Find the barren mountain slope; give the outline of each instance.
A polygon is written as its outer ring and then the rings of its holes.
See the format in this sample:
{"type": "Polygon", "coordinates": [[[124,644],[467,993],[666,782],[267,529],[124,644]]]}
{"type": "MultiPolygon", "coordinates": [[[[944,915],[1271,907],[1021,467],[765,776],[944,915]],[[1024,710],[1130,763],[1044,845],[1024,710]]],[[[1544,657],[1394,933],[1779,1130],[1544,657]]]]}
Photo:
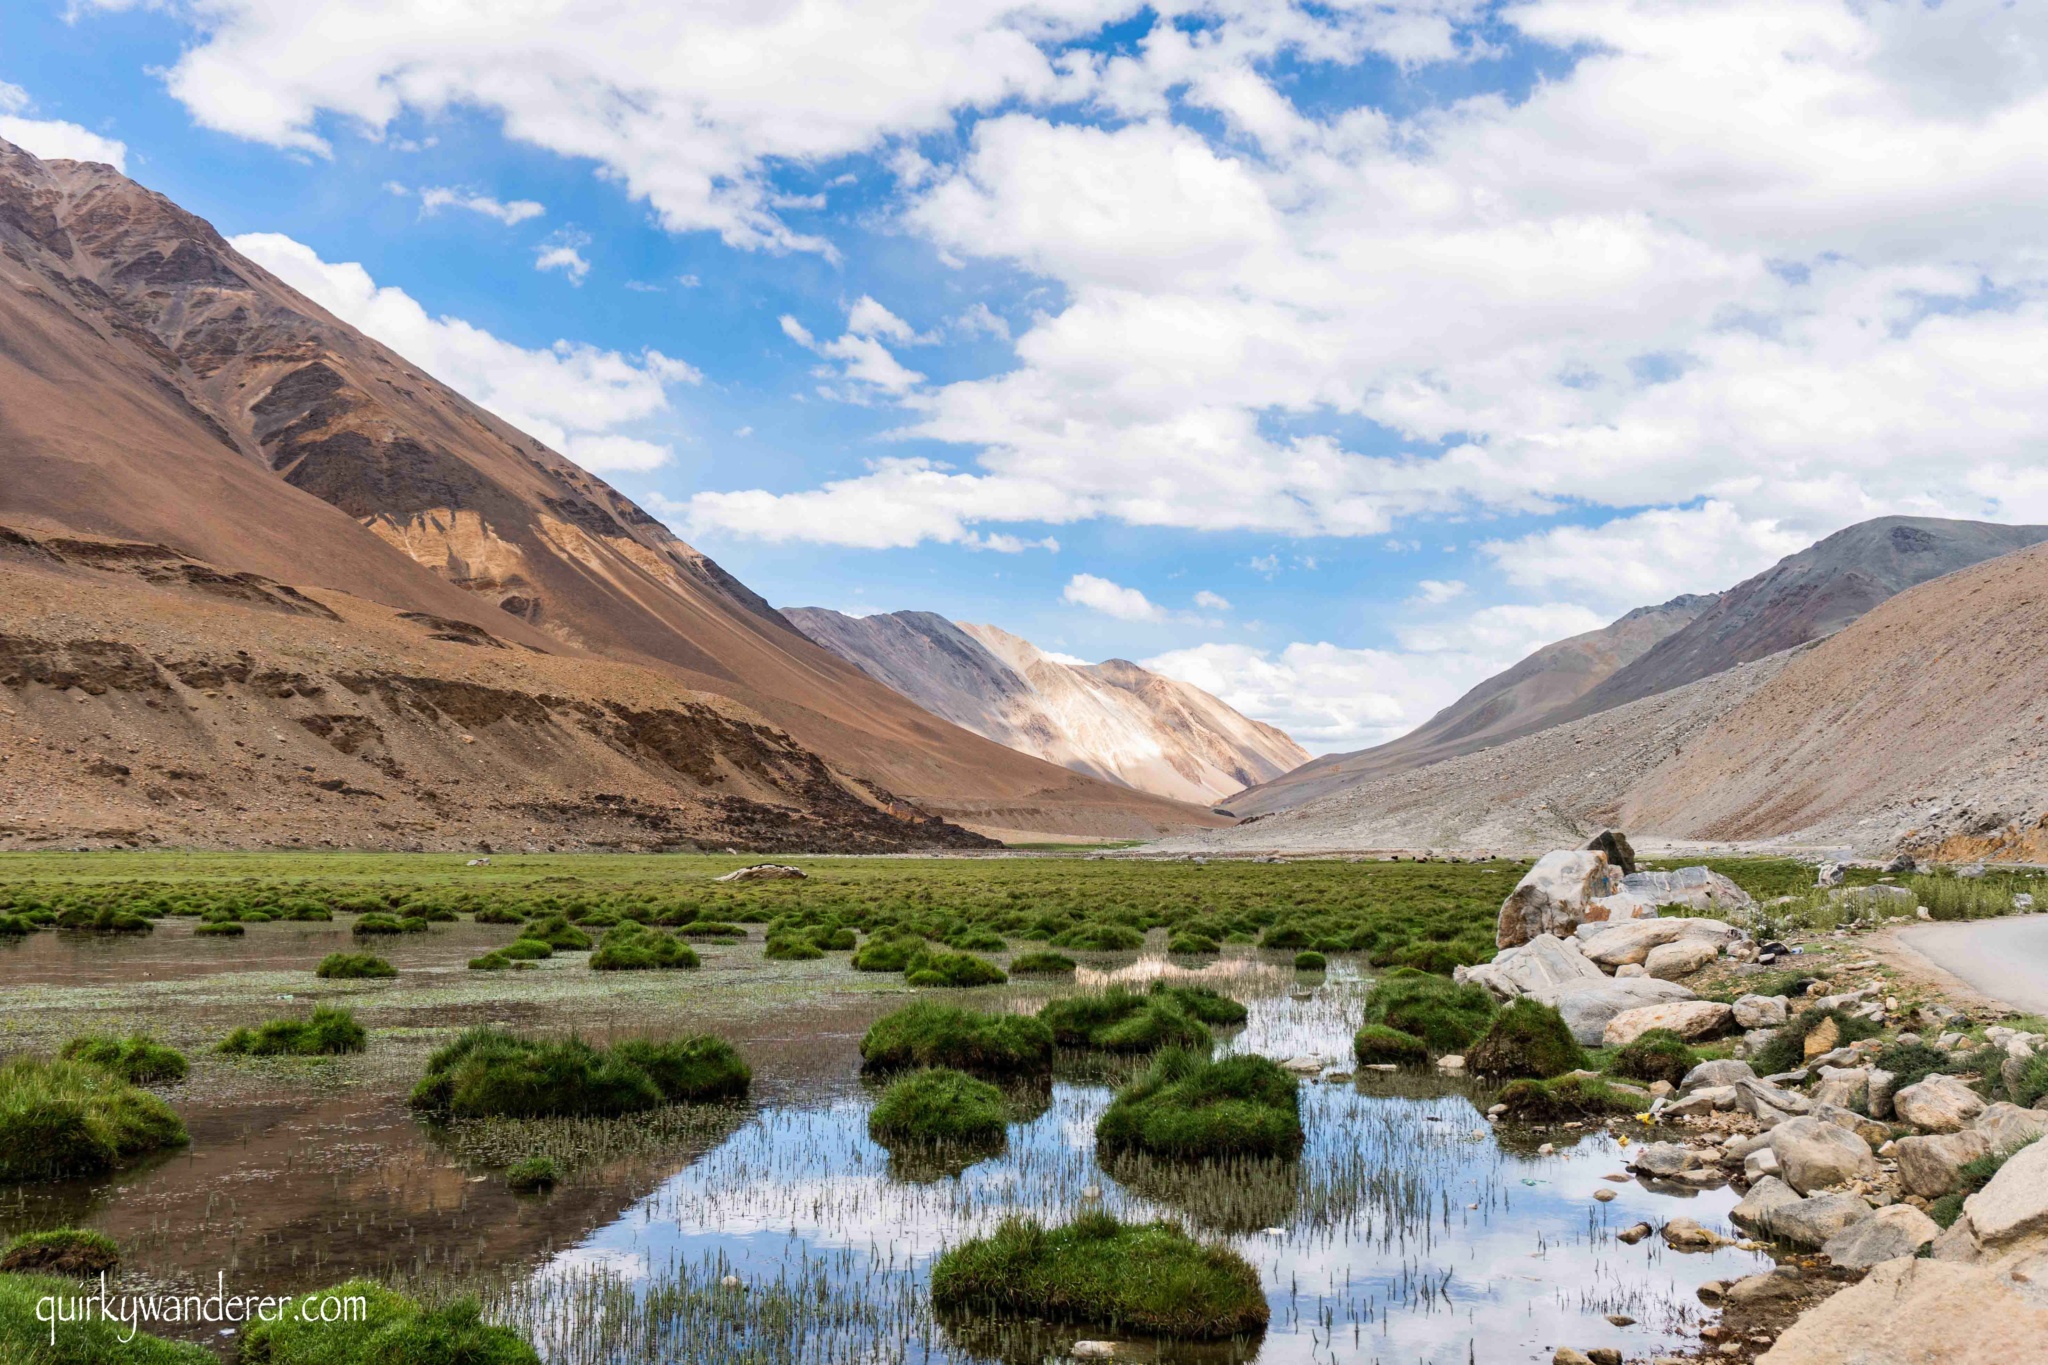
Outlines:
{"type": "Polygon", "coordinates": [[[534,652],[466,622],[396,609],[326,589],[298,590],[246,572],[229,573],[155,545],[0,531],[0,848],[153,845],[236,847],[293,846],[829,849],[866,851],[985,846],[985,840],[834,770],[790,737],[727,698],[685,689],[661,673],[635,664],[534,652]]]}
{"type": "Polygon", "coordinates": [[[1942,855],[2048,861],[2048,546],[2039,546],[1971,567],[1903,592],[1795,659],[1708,733],[1632,788],[1621,809],[1627,825],[1682,837],[1745,839],[1784,834],[1877,848],[1900,847],[1942,855]]]}
{"type": "Polygon", "coordinates": [[[511,642],[657,664],[686,686],[735,697],[841,768],[968,819],[1029,830],[1138,834],[1214,817],[1043,765],[936,720],[798,633],[757,597],[606,484],[469,402],[308,301],[234,251],[210,226],[103,165],[38,159],[0,142],[0,522],[160,543],[221,566],[445,616],[479,618],[511,642]]]}
{"type": "Polygon", "coordinates": [[[1298,807],[1249,820],[1231,829],[1174,837],[1151,848],[1236,854],[1425,850],[1485,850],[1514,854],[1533,854],[1587,837],[1612,822],[1626,794],[1639,779],[1708,730],[1785,665],[1790,653],[1740,667],[1681,689],[1414,770],[1371,778],[1298,807]]]}
{"type": "Polygon", "coordinates": [[[1009,747],[1082,772],[1176,799],[1204,802],[1284,771],[1308,757],[1283,731],[1246,718],[1202,690],[1116,659],[1097,665],[1071,665],[1049,658],[1027,641],[991,626],[951,623],[930,612],[905,612],[857,618],[820,608],[791,608],[784,614],[808,634],[934,713],[1009,747]]]}
{"type": "Polygon", "coordinates": [[[1865,521],[1835,533],[1722,594],[1686,628],[1671,635],[1564,710],[1560,719],[1585,715],[1705,677],[1722,669],[1829,635],[1902,590],[2048,539],[2048,526],[2020,526],[1944,519],[1890,516],[1865,521]]]}
{"type": "Polygon", "coordinates": [[[1363,751],[1322,756],[1263,785],[1225,797],[1225,804],[1236,815],[1247,817],[1292,808],[1364,780],[1410,770],[1496,744],[1551,724],[1574,702],[1667,637],[1685,627],[1716,599],[1686,595],[1656,606],[1635,609],[1604,628],[1547,645],[1505,671],[1482,682],[1407,736],[1363,751]]]}

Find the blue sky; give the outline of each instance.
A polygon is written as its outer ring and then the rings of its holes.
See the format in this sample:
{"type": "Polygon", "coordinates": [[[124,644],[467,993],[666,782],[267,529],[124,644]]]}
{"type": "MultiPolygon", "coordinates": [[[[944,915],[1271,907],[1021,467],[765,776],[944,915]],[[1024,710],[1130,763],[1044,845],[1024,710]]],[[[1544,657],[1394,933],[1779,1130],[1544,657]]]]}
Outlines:
{"type": "Polygon", "coordinates": [[[1406,0],[1363,6],[1244,0],[1143,8],[1101,0],[929,0],[644,7],[538,0],[515,25],[483,0],[426,7],[361,0],[26,1],[0,21],[0,132],[46,154],[110,154],[294,283],[609,478],[778,604],[931,611],[996,624],[1068,655],[1148,660],[1329,751],[1386,740],[1536,645],[1680,592],[1720,589],[1840,525],[1893,510],[2011,520],[2045,516],[2042,273],[2030,196],[2048,143],[2035,16],[1990,2],[1685,6],[1406,0]]]}

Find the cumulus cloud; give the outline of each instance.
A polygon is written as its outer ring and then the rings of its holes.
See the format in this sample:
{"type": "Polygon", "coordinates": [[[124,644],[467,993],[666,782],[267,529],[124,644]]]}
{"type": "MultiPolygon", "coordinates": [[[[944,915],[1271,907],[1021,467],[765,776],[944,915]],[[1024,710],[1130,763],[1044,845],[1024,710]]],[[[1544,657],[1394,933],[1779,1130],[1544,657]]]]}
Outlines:
{"type": "Polygon", "coordinates": [[[1231,603],[1224,597],[1212,591],[1202,590],[1195,594],[1193,600],[1196,605],[1205,609],[1224,611],[1231,610],[1231,603]]]}
{"type": "Polygon", "coordinates": [[[1062,595],[1063,601],[1086,607],[1124,621],[1139,622],[1157,622],[1166,619],[1166,613],[1137,589],[1119,585],[1112,581],[1092,574],[1081,573],[1073,576],[1066,585],[1062,595]]]}
{"type": "MultiPolygon", "coordinates": [[[[728,534],[776,542],[804,541],[866,549],[909,548],[928,541],[1010,551],[1027,548],[1027,542],[1006,534],[987,536],[970,528],[975,524],[996,520],[1069,521],[1071,512],[1063,495],[1042,485],[965,475],[922,458],[891,457],[870,461],[866,473],[825,483],[819,488],[780,494],[758,489],[732,492],[701,491],[671,509],[692,535],[728,534]]],[[[1050,549],[1058,542],[1040,541],[1050,549]]]]}
{"type": "Polygon", "coordinates": [[[34,110],[34,102],[23,88],[0,80],[0,137],[45,160],[60,159],[101,162],[125,172],[127,150],[124,143],[95,133],[76,123],[27,117],[34,110]]]}
{"type": "Polygon", "coordinates": [[[1731,586],[1812,542],[1809,535],[1781,529],[1773,519],[1747,520],[1727,502],[1709,501],[1693,509],[1655,509],[1593,526],[1560,526],[1514,540],[1485,542],[1481,547],[1512,585],[1539,591],[1567,590],[1582,599],[1622,607],[1655,603],[1685,592],[1712,591],[1731,586]]]}
{"type": "Polygon", "coordinates": [[[582,254],[580,248],[588,244],[589,238],[581,234],[561,234],[536,249],[535,269],[542,272],[561,271],[568,277],[572,284],[580,286],[591,269],[590,263],[582,254]]]}
{"type": "Polygon", "coordinates": [[[1440,605],[1465,595],[1468,586],[1461,580],[1433,580],[1425,579],[1418,582],[1417,589],[1413,600],[1422,605],[1440,605]]]}
{"type": "Polygon", "coordinates": [[[323,261],[313,249],[282,234],[256,233],[231,238],[232,246],[335,315],[387,345],[472,400],[591,469],[645,471],[667,462],[667,448],[628,435],[620,429],[669,411],[669,386],[702,381],[695,367],[651,350],[634,357],[564,340],[544,348],[521,348],[459,318],[433,315],[401,288],[378,285],[359,263],[323,261]]]}
{"type": "Polygon", "coordinates": [[[862,404],[878,397],[901,400],[925,380],[925,375],[901,364],[880,338],[914,344],[927,340],[875,299],[864,295],[849,307],[846,330],[838,339],[822,341],[793,316],[783,315],[778,321],[783,332],[802,347],[839,364],[820,367],[813,374],[828,381],[817,389],[823,397],[862,404]]]}

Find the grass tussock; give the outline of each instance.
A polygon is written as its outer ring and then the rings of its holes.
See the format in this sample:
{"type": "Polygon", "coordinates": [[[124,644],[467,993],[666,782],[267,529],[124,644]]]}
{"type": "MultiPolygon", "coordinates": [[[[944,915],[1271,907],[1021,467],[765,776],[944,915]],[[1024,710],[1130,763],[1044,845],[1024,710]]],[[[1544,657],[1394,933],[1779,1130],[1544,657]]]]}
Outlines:
{"type": "Polygon", "coordinates": [[[905,975],[908,985],[920,987],[951,987],[962,988],[1005,983],[1009,979],[1007,973],[987,960],[968,953],[925,950],[918,953],[906,963],[905,975]]]}
{"type": "Polygon", "coordinates": [[[1005,1140],[1010,1108],[1001,1089],[958,1070],[938,1068],[913,1073],[892,1083],[871,1110],[868,1122],[869,1137],[884,1147],[906,1144],[950,1144],[980,1147],[996,1146],[1005,1140]]]}
{"type": "Polygon", "coordinates": [[[304,1019],[275,1019],[254,1028],[236,1028],[217,1048],[224,1054],[250,1056],[311,1056],[338,1055],[360,1052],[366,1048],[367,1033],[350,1010],[322,1005],[304,1019]]]}
{"type": "Polygon", "coordinates": [[[219,1365],[219,1358],[201,1347],[140,1332],[131,1333],[129,1324],[105,1319],[94,1313],[87,1321],[67,1322],[57,1333],[55,1346],[50,1345],[50,1308],[42,1307],[43,1321],[38,1321],[38,1308],[55,1299],[79,1296],[84,1290],[75,1280],[51,1276],[0,1273],[0,1360],[19,1365],[219,1365]]]}
{"type": "Polygon", "coordinates": [[[1075,996],[1047,1003],[1038,1016],[1052,1028],[1056,1041],[1063,1047],[1118,1053],[1146,1053],[1173,1046],[1205,1051],[1214,1043],[1208,1026],[1242,1024],[1247,1015],[1243,1005],[1211,989],[1155,982],[1149,991],[1139,993],[1117,986],[1099,994],[1075,996]]]}
{"type": "Polygon", "coordinates": [[[541,1193],[551,1189],[560,1181],[560,1170],[554,1158],[544,1155],[526,1157],[511,1164],[506,1171],[506,1186],[515,1193],[541,1193]]]}
{"type": "Polygon", "coordinates": [[[485,1323],[475,1300],[460,1300],[431,1309],[369,1280],[355,1280],[304,1296],[286,1307],[277,1321],[252,1325],[243,1340],[240,1365],[540,1365],[541,1358],[528,1341],[512,1329],[485,1323]],[[321,1322],[322,1302],[344,1301],[359,1297],[365,1302],[361,1321],[321,1322]]]}
{"type": "Polygon", "coordinates": [[[74,1228],[21,1233],[0,1249],[0,1273],[51,1275],[75,1279],[93,1278],[116,1269],[120,1262],[119,1248],[112,1238],[96,1231],[74,1228]]]}
{"type": "Polygon", "coordinates": [[[745,1097],[751,1082],[751,1070],[727,1042],[705,1035],[664,1042],[633,1038],[602,1049],[574,1037],[558,1040],[531,1039],[490,1027],[478,1027],[433,1054],[409,1101],[413,1108],[439,1118],[610,1116],[639,1112],[674,1103],[701,1103],[745,1097]]]}
{"type": "Polygon", "coordinates": [[[663,931],[629,920],[624,920],[607,930],[589,960],[589,968],[598,971],[648,970],[689,970],[701,967],[701,959],[692,947],[663,931]]]}
{"type": "Polygon", "coordinates": [[[1353,1047],[1355,1059],[1362,1065],[1426,1066],[1430,1059],[1428,1045],[1414,1035],[1380,1024],[1366,1024],[1355,1034],[1353,1047]]]}
{"type": "Polygon", "coordinates": [[[918,1002],[883,1017],[870,1026],[861,1043],[864,1070],[874,1072],[916,1067],[947,1068],[983,1075],[1019,1075],[1045,1073],[1051,1070],[1055,1046],[1053,1031],[1043,1020],[1020,1015],[984,1013],[931,1002],[918,1002]]]}
{"type": "Polygon", "coordinates": [[[1106,1154],[1137,1152],[1175,1160],[1295,1157],[1304,1143],[1296,1078],[1268,1058],[1242,1054],[1217,1060],[1175,1048],[1160,1053],[1143,1075],[1119,1092],[1096,1126],[1097,1147],[1106,1154]]]}
{"type": "Polygon", "coordinates": [[[978,1311],[1103,1327],[1114,1333],[1211,1341],[1261,1332],[1270,1312],[1254,1268],[1230,1248],[1198,1242],[1170,1223],[1124,1224],[1108,1214],[1095,1214],[1050,1229],[1027,1217],[1006,1220],[991,1234],[949,1249],[936,1260],[931,1273],[931,1299],[940,1310],[978,1311]]]}
{"type": "Polygon", "coordinates": [[[368,953],[334,953],[325,956],[315,969],[316,976],[325,979],[379,979],[396,977],[398,971],[385,959],[368,953]]]}
{"type": "Polygon", "coordinates": [[[1794,1016],[1778,1029],[1750,1060],[1759,1076],[1792,1071],[1805,1063],[1804,1048],[1807,1035],[1831,1019],[1837,1028],[1837,1048],[1852,1042],[1877,1036],[1883,1030],[1871,1021],[1857,1018],[1844,1011],[1809,1009],[1794,1016]]]}
{"type": "Polygon", "coordinates": [[[1526,997],[1517,999],[1496,1014],[1486,1031],[1465,1053],[1468,1068],[1477,1074],[1499,1078],[1550,1078],[1585,1066],[1587,1057],[1556,1009],[1526,997]]]}
{"type": "Polygon", "coordinates": [[[1512,1082],[1499,1093],[1498,1102],[1507,1106],[1505,1117],[1509,1122],[1544,1124],[1591,1120],[1635,1112],[1636,1102],[1598,1080],[1569,1076],[1555,1080],[1520,1079],[1512,1082]]]}
{"type": "Polygon", "coordinates": [[[18,1057],[0,1066],[0,1183],[43,1181],[99,1175],[158,1150],[183,1145],[188,1140],[183,1122],[161,1098],[135,1086],[106,1069],[81,1062],[18,1057]]]}
{"type": "Polygon", "coordinates": [[[795,961],[820,959],[826,955],[825,950],[817,945],[811,938],[800,934],[772,935],[766,940],[763,953],[765,959],[795,961]]]}
{"type": "Polygon", "coordinates": [[[1464,1051],[1490,1026],[1497,1007],[1491,994],[1476,984],[1459,985],[1445,978],[1412,968],[1396,970],[1376,981],[1365,1002],[1365,1023],[1384,1025],[1421,1039],[1434,1052],[1445,1053],[1464,1051]]]}
{"type": "Polygon", "coordinates": [[[519,936],[519,940],[531,940],[558,951],[578,951],[590,949],[592,942],[590,936],[570,922],[566,915],[554,914],[528,923],[519,936]]]}
{"type": "Polygon", "coordinates": [[[1605,1068],[1609,1074],[1629,1080],[1650,1083],[1662,1080],[1676,1087],[1700,1059],[1678,1034],[1669,1029],[1653,1029],[1615,1050],[1605,1068]]]}
{"type": "Polygon", "coordinates": [[[1038,951],[1018,955],[1011,962],[1008,970],[1013,975],[1073,975],[1077,966],[1075,960],[1061,953],[1049,951],[1038,951]]]}
{"type": "Polygon", "coordinates": [[[181,1081],[189,1074],[189,1062],[182,1053],[144,1034],[134,1034],[124,1039],[108,1035],[85,1035],[69,1040],[59,1052],[60,1059],[83,1062],[104,1068],[132,1084],[141,1085],[169,1084],[181,1081]]]}

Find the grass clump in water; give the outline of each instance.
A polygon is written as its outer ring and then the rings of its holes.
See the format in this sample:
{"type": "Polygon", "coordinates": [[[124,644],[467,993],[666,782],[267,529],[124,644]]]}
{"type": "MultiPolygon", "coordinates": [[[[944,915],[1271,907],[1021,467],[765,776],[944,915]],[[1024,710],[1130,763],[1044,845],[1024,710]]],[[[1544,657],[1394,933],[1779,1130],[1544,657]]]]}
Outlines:
{"type": "Polygon", "coordinates": [[[891,935],[879,934],[872,937],[856,951],[850,961],[855,970],[875,972],[893,972],[904,971],[913,959],[924,951],[924,939],[915,935],[891,935]]]}
{"type": "Polygon", "coordinates": [[[623,920],[606,931],[598,947],[589,960],[590,969],[601,971],[675,969],[697,969],[701,964],[701,958],[691,947],[666,933],[631,920],[623,920]]]}
{"type": "Polygon", "coordinates": [[[1460,985],[1446,978],[1412,968],[1400,968],[1377,980],[1367,998],[1364,1011],[1365,1023],[1382,1024],[1422,1039],[1434,1052],[1450,1053],[1464,1050],[1489,1026],[1497,1009],[1492,996],[1485,988],[1475,984],[1460,985]]]}
{"type": "Polygon", "coordinates": [[[100,1232],[73,1228],[26,1233],[13,1238],[0,1253],[0,1273],[53,1275],[76,1279],[93,1278],[116,1269],[120,1260],[118,1244],[100,1232]]]}
{"type": "Polygon", "coordinates": [[[182,1053],[143,1034],[134,1034],[125,1039],[104,1035],[86,1035],[70,1039],[59,1052],[60,1058],[100,1066],[135,1085],[168,1084],[183,1080],[189,1074],[189,1063],[182,1053]]]}
{"type": "Polygon", "coordinates": [[[1837,1048],[1855,1041],[1876,1036],[1883,1030],[1869,1020],[1856,1018],[1844,1011],[1809,1009],[1797,1015],[1780,1027],[1750,1060],[1758,1075],[1768,1075],[1791,1071],[1805,1064],[1804,1044],[1807,1036],[1825,1022],[1832,1020],[1837,1030],[1837,1048]]]}
{"type": "Polygon", "coordinates": [[[374,979],[396,977],[397,971],[387,960],[371,954],[345,953],[335,953],[325,956],[315,969],[316,976],[325,979],[374,979]]]}
{"type": "Polygon", "coordinates": [[[1008,979],[1007,973],[987,960],[967,953],[934,951],[927,950],[916,955],[905,965],[906,983],[920,987],[968,987],[1005,983],[1008,979]]]}
{"type": "Polygon", "coordinates": [[[205,921],[195,924],[192,931],[194,936],[210,936],[233,937],[245,935],[246,930],[243,922],[228,920],[205,921]]]}
{"type": "Polygon", "coordinates": [[[1294,961],[1295,970],[1303,972],[1321,972],[1327,969],[1327,960],[1324,953],[1313,950],[1305,950],[1296,954],[1294,961]]]}
{"type": "Polygon", "coordinates": [[[1054,936],[1050,941],[1052,947],[1072,950],[1101,952],[1138,950],[1144,946],[1144,933],[1125,925],[1103,922],[1079,924],[1054,936]]]}
{"type": "Polygon", "coordinates": [[[475,1300],[460,1300],[431,1309],[368,1280],[356,1280],[302,1296],[284,1309],[276,1321],[257,1323],[246,1332],[239,1359],[242,1365],[540,1365],[541,1357],[525,1339],[512,1329],[483,1322],[475,1300]],[[361,1301],[361,1314],[341,1308],[354,1299],[361,1301]],[[346,1321],[319,1321],[323,1313],[346,1321]]]}
{"type": "Polygon", "coordinates": [[[825,956],[825,951],[808,937],[800,934],[779,934],[770,936],[766,941],[763,954],[765,959],[798,961],[819,959],[825,956]]]}
{"type": "Polygon", "coordinates": [[[1652,1029],[1614,1051],[1606,1066],[1607,1073],[1627,1079],[1647,1083],[1664,1080],[1676,1087],[1700,1059],[1676,1032],[1668,1029],[1652,1029]]]}
{"type": "Polygon", "coordinates": [[[1010,1109],[1001,1089],[958,1070],[937,1068],[917,1072],[891,1083],[871,1111],[868,1122],[869,1137],[884,1147],[906,1143],[949,1144],[983,1147],[998,1145],[1004,1141],[1010,1109]]]}
{"type": "Polygon", "coordinates": [[[861,1043],[864,1070],[881,1071],[911,1067],[948,1068],[980,1074],[1028,1074],[1049,1072],[1053,1063],[1054,1032],[1042,1019],[1010,1014],[989,1014],[931,1002],[918,1002],[883,1017],[870,1027],[861,1043]]]}
{"type": "Polygon", "coordinates": [[[554,1159],[545,1155],[536,1155],[513,1163],[506,1171],[506,1182],[509,1189],[516,1193],[540,1193],[551,1189],[559,1182],[560,1174],[558,1166],[554,1159]]]}
{"type": "Polygon", "coordinates": [[[1037,951],[1019,955],[1010,963],[1009,972],[1013,975],[1073,975],[1077,965],[1074,959],[1060,953],[1049,951],[1037,951]]]}
{"type": "Polygon", "coordinates": [[[1373,1065],[1424,1066],[1429,1062],[1429,1048],[1422,1040],[1402,1031],[1379,1024],[1368,1024],[1361,1028],[1354,1037],[1354,1055],[1360,1064],[1373,1065]]]}
{"type": "Polygon", "coordinates": [[[1107,1214],[1091,1214],[1050,1230],[1029,1217],[1007,1219],[992,1234],[954,1246],[938,1258],[931,1271],[931,1294],[935,1307],[1101,1326],[1117,1332],[1192,1340],[1212,1340],[1256,1333],[1264,1329],[1270,1313],[1254,1267],[1228,1247],[1202,1244],[1167,1222],[1128,1226],[1107,1214]]]}
{"type": "Polygon", "coordinates": [[[1290,1158],[1299,1154],[1304,1140],[1296,1079],[1268,1058],[1241,1054],[1213,1061],[1200,1054],[1173,1048],[1159,1053],[1146,1072],[1118,1093],[1097,1124],[1097,1148],[1107,1154],[1138,1152],[1179,1160],[1222,1159],[1239,1157],[1290,1158]]]}
{"type": "Polygon", "coordinates": [[[1634,1112],[1636,1106],[1634,1101],[1597,1080],[1569,1076],[1556,1080],[1521,1079],[1512,1082],[1499,1093],[1498,1102],[1506,1106],[1505,1118],[1511,1122],[1542,1124],[1589,1120],[1634,1112]]]}
{"type": "Polygon", "coordinates": [[[590,949],[592,941],[588,934],[570,923],[566,915],[556,914],[528,923],[519,936],[520,941],[537,941],[553,950],[576,951],[590,949]]]}
{"type": "Polygon", "coordinates": [[[1191,1013],[1183,1000],[1170,994],[1140,994],[1116,986],[1100,994],[1079,995],[1049,1002],[1039,1013],[1060,1046],[1109,1052],[1142,1053],[1173,1046],[1207,1051],[1214,1041],[1207,1026],[1191,1013]]]}
{"type": "Polygon", "coordinates": [[[188,1139],[183,1123],[161,1098],[135,1086],[106,1069],[81,1062],[20,1057],[0,1066],[0,1182],[46,1181],[101,1174],[154,1151],[184,1144],[188,1139]]]}
{"type": "Polygon", "coordinates": [[[602,1117],[643,1111],[671,1103],[698,1103],[743,1097],[751,1084],[751,1070],[727,1042],[707,1035],[663,1042],[636,1038],[603,1050],[574,1037],[563,1040],[529,1039],[490,1027],[477,1027],[433,1055],[409,1102],[413,1108],[443,1118],[590,1116],[602,1117]]]}
{"type": "Polygon", "coordinates": [[[69,1279],[27,1274],[0,1274],[0,1360],[27,1365],[219,1365],[219,1358],[201,1347],[132,1331],[130,1324],[80,1310],[77,1323],[67,1319],[58,1330],[54,1347],[50,1342],[52,1301],[74,1299],[82,1294],[81,1286],[69,1279]]]}
{"type": "Polygon", "coordinates": [[[1221,951],[1218,941],[1209,935],[1193,931],[1183,931],[1172,936],[1168,944],[1168,953],[1187,955],[1215,955],[1221,951]]]}
{"type": "Polygon", "coordinates": [[[323,1006],[314,1009],[307,1019],[273,1019],[255,1028],[243,1027],[235,1029],[219,1046],[218,1050],[224,1054],[254,1056],[302,1056],[337,1055],[364,1051],[368,1035],[349,1009],[323,1006]]]}
{"type": "Polygon", "coordinates": [[[549,943],[536,938],[519,938],[501,948],[494,950],[496,954],[515,962],[543,960],[552,957],[555,950],[549,943]]]}
{"type": "Polygon", "coordinates": [[[1525,997],[1516,999],[1494,1017],[1485,1034],[1465,1052],[1468,1068],[1478,1074],[1504,1078],[1550,1078],[1584,1066],[1587,1058],[1556,1009],[1525,997]]]}

